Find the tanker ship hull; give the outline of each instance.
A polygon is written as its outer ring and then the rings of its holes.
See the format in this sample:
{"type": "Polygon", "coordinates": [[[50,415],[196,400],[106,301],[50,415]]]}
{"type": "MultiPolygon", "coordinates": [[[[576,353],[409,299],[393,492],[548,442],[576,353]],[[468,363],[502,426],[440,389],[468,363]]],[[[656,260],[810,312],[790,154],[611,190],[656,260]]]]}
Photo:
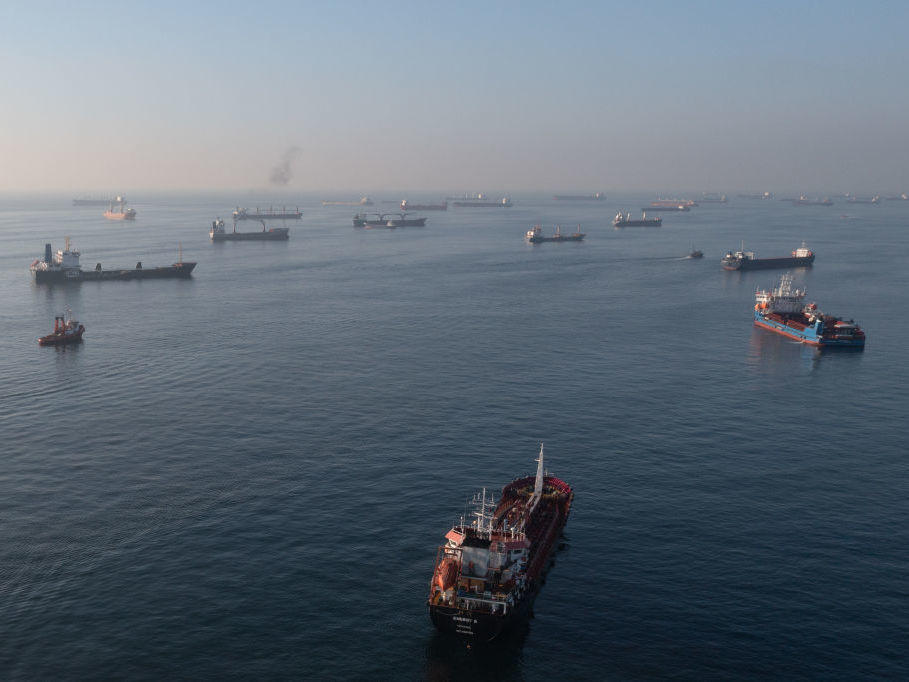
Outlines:
{"type": "Polygon", "coordinates": [[[431,620],[437,629],[443,633],[456,636],[468,641],[478,643],[488,643],[514,630],[516,626],[526,621],[531,613],[532,606],[538,592],[537,589],[505,616],[460,609],[443,605],[431,605],[429,611],[431,620]]]}
{"type": "Polygon", "coordinates": [[[792,257],[757,259],[725,259],[721,262],[723,268],[730,271],[743,270],[770,269],[777,269],[797,267],[808,267],[812,266],[814,259],[814,255],[806,257],[792,257]]]}
{"type": "Polygon", "coordinates": [[[89,270],[85,271],[71,270],[35,270],[35,283],[40,284],[58,284],[94,281],[120,281],[148,279],[190,278],[196,262],[185,262],[163,267],[109,270],[89,270]]]}
{"type": "Polygon", "coordinates": [[[820,348],[842,348],[863,349],[865,345],[865,335],[860,336],[850,335],[839,338],[834,335],[817,334],[815,328],[802,322],[795,322],[779,316],[766,315],[756,312],[754,322],[755,326],[777,333],[805,344],[820,348]]]}
{"type": "Polygon", "coordinates": [[[265,232],[237,232],[211,233],[211,240],[214,242],[237,241],[268,241],[289,240],[289,230],[286,228],[275,228],[265,232]]]}

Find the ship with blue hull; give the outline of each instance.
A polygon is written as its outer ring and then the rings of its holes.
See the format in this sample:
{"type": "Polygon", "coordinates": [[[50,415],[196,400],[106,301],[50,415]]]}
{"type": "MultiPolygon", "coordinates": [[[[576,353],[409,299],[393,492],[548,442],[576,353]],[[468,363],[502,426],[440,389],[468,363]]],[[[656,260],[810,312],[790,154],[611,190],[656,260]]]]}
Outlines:
{"type": "Polygon", "coordinates": [[[771,290],[757,290],[754,311],[754,325],[772,331],[812,346],[823,348],[842,348],[863,349],[865,344],[865,333],[854,321],[823,313],[815,303],[805,303],[806,290],[793,288],[791,274],[782,275],[779,285],[771,290]]]}
{"type": "Polygon", "coordinates": [[[721,265],[725,270],[734,271],[762,269],[774,269],[812,266],[816,256],[803,241],[800,247],[792,251],[790,257],[764,258],[757,258],[754,252],[741,250],[727,252],[721,260],[721,265]]]}

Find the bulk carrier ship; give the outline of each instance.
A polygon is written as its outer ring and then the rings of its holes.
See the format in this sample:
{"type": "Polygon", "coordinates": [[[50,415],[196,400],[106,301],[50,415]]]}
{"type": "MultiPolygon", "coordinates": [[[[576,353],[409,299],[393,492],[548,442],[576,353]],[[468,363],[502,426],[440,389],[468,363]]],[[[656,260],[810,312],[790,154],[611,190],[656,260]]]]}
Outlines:
{"type": "Polygon", "coordinates": [[[732,271],[739,270],[766,269],[812,266],[815,256],[812,251],[807,248],[806,243],[802,242],[801,246],[791,253],[791,257],[769,258],[760,259],[755,257],[754,252],[746,252],[742,250],[734,252],[728,251],[721,260],[721,264],[724,269],[732,271]]]}
{"type": "Polygon", "coordinates": [[[67,236],[64,250],[59,250],[54,254],[50,243],[45,244],[45,254],[43,259],[35,260],[29,267],[37,284],[53,284],[73,282],[174,278],[189,278],[197,262],[183,262],[182,257],[182,248],[177,262],[169,266],[143,268],[141,261],[137,263],[134,269],[103,270],[100,262],[91,270],[82,270],[80,263],[80,252],[70,247],[69,239],[67,236]]]}
{"type": "Polygon", "coordinates": [[[647,218],[646,211],[642,211],[642,218],[633,220],[631,212],[625,213],[619,211],[613,220],[613,224],[615,228],[640,226],[643,227],[660,227],[662,224],[662,217],[651,218],[647,218]]]}
{"type": "Polygon", "coordinates": [[[822,313],[815,303],[804,304],[806,290],[792,289],[792,275],[786,274],[781,277],[779,285],[770,291],[764,290],[757,290],[754,312],[754,324],[758,326],[810,345],[821,347],[864,348],[865,342],[865,332],[852,320],[844,320],[836,316],[822,313]]]}
{"type": "Polygon", "coordinates": [[[489,642],[527,617],[540,588],[553,551],[568,518],[573,498],[572,487],[562,480],[543,472],[543,448],[541,444],[536,475],[518,479],[504,487],[497,505],[487,498],[485,488],[475,499],[475,520],[468,525],[463,518],[445,536],[446,541],[438,550],[428,600],[430,619],[440,631],[478,642],[489,642]]]}

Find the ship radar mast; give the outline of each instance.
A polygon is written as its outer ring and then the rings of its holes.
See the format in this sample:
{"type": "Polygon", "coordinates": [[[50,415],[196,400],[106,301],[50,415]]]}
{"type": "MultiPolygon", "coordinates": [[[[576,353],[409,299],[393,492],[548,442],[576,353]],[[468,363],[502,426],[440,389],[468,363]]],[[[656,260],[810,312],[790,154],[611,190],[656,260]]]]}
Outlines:
{"type": "Polygon", "coordinates": [[[538,464],[535,480],[533,493],[528,502],[528,507],[531,513],[533,511],[541,498],[543,489],[544,479],[544,445],[542,442],[538,459],[536,460],[538,464]]]}
{"type": "Polygon", "coordinates": [[[535,482],[534,491],[534,497],[538,498],[542,494],[544,475],[543,476],[544,466],[544,444],[541,442],[541,447],[538,459],[537,458],[538,465],[535,482]]]}

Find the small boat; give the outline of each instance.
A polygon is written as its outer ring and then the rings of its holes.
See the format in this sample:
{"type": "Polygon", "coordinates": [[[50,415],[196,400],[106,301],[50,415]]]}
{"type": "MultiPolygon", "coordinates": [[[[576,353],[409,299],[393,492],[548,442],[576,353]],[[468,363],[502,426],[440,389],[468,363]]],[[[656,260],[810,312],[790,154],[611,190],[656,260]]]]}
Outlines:
{"type": "Polygon", "coordinates": [[[586,235],[580,232],[580,224],[578,227],[578,231],[569,235],[563,235],[560,231],[560,226],[556,226],[556,230],[554,234],[548,237],[543,235],[541,226],[537,225],[525,233],[525,238],[529,242],[534,244],[538,243],[549,242],[582,241],[586,235]]]}
{"type": "Polygon", "coordinates": [[[39,345],[62,345],[76,343],[81,343],[85,329],[84,325],[73,319],[71,311],[68,308],[66,317],[59,315],[55,316],[54,331],[50,334],[38,338],[39,345]]]}
{"type": "Polygon", "coordinates": [[[697,249],[692,249],[686,258],[693,259],[698,259],[703,258],[704,255],[702,251],[697,249]]]}

